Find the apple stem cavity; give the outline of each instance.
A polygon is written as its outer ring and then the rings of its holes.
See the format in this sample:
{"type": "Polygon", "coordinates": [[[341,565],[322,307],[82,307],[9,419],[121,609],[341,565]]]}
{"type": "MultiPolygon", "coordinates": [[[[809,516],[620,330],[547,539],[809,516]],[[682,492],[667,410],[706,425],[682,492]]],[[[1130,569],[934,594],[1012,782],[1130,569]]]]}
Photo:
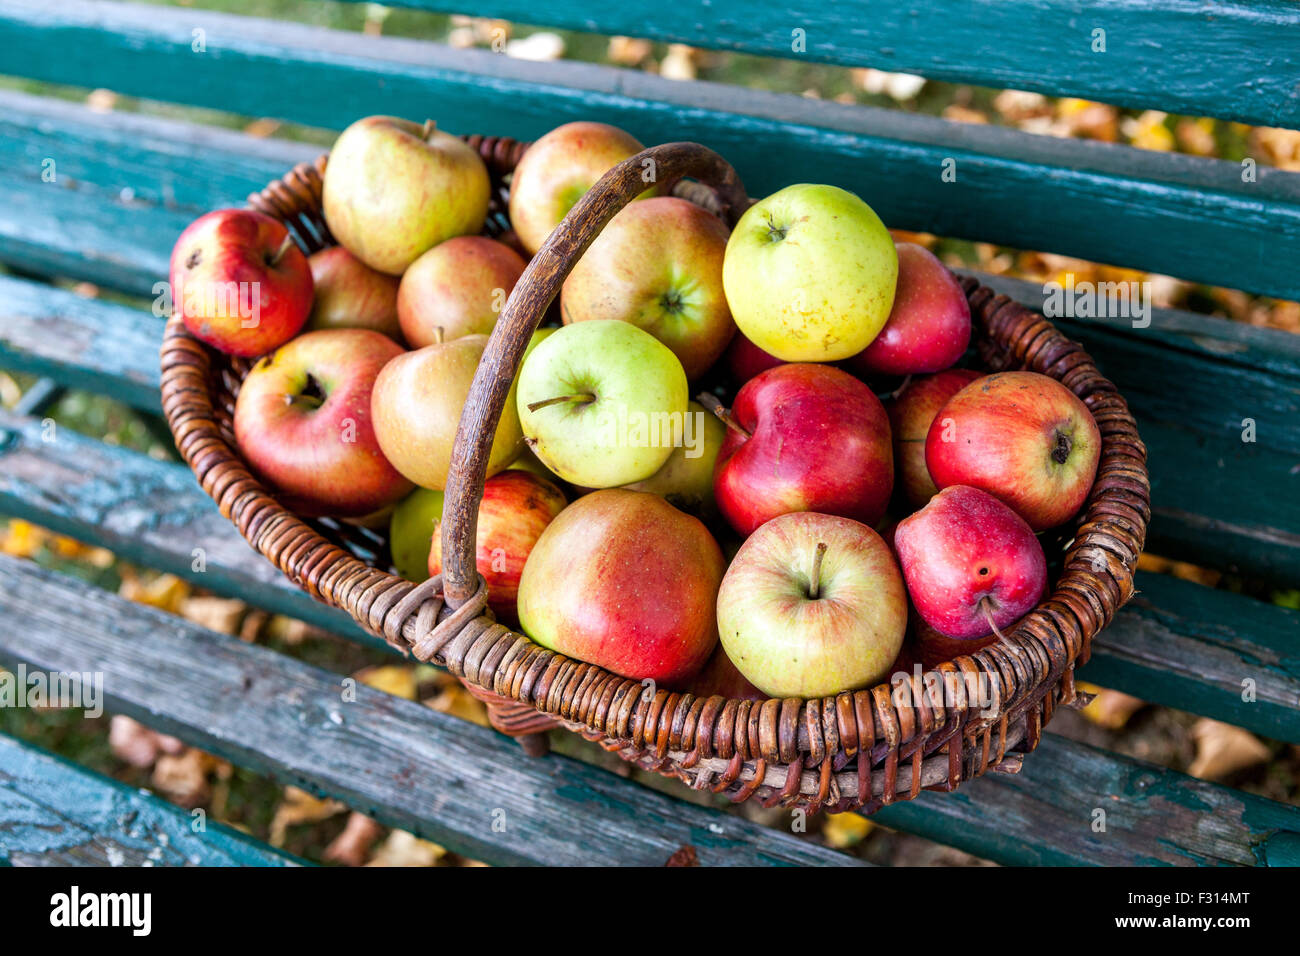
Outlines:
{"type": "Polygon", "coordinates": [[[1072,447],[1071,437],[1067,433],[1058,430],[1055,434],[1056,441],[1051,454],[1052,459],[1058,464],[1064,465],[1069,457],[1072,447]]]}
{"type": "Polygon", "coordinates": [[[979,600],[978,607],[983,614],[993,633],[1001,640],[1006,640],[1005,636],[999,628],[992,615],[993,601],[986,595],[979,600]]]}
{"type": "Polygon", "coordinates": [[[820,595],[820,575],[823,559],[828,546],[825,542],[819,542],[816,547],[813,558],[809,584],[809,599],[818,599],[820,595]]]}
{"type": "Polygon", "coordinates": [[[748,439],[752,436],[732,415],[716,396],[708,393],[702,393],[696,397],[697,401],[713,414],[729,428],[748,439]]]}
{"type": "Polygon", "coordinates": [[[579,393],[577,394],[558,396],[548,399],[528,404],[527,408],[531,412],[535,412],[543,408],[563,403],[588,404],[596,400],[596,395],[589,393],[579,393]]]}

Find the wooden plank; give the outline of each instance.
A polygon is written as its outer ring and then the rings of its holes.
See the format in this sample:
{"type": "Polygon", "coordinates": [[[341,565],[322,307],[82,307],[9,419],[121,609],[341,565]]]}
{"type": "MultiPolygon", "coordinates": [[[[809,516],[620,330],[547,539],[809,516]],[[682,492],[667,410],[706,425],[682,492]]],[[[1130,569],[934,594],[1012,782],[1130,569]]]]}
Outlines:
{"type": "Polygon", "coordinates": [[[923,793],[918,800],[883,808],[876,816],[879,822],[951,844],[979,856],[1012,865],[1196,866],[1217,865],[1287,865],[1300,830],[1300,809],[1124,757],[1048,733],[1017,775],[994,774],[971,782],[954,794],[923,793]]]}
{"type": "Polygon", "coordinates": [[[202,832],[195,832],[196,818],[191,813],[145,791],[132,788],[8,736],[0,734],[0,866],[294,866],[304,862],[219,823],[204,821],[202,832]]]}
{"type": "MultiPolygon", "coordinates": [[[[201,586],[310,621],[355,640],[376,643],[348,617],[309,598],[252,551],[180,465],[159,463],[136,453],[109,447],[62,429],[54,442],[43,441],[40,423],[0,411],[0,513],[23,517],[80,539],[107,546],[131,561],[175,572],[201,586]],[[204,548],[204,570],[195,570],[193,548],[204,548]]],[[[1088,675],[1099,682],[1156,702],[1230,721],[1273,737],[1300,742],[1300,659],[1289,645],[1298,629],[1296,612],[1236,595],[1151,575],[1138,575],[1139,597],[1098,637],[1088,675]],[[1242,701],[1242,680],[1254,680],[1257,703],[1242,701]]]]}
{"type": "MultiPolygon", "coordinates": [[[[542,5],[522,0],[490,0],[475,5],[475,15],[610,35],[627,35],[712,49],[913,73],[939,80],[1082,97],[1130,107],[1220,117],[1269,126],[1300,126],[1295,62],[1271,60],[1267,69],[1240,51],[1280,49],[1288,32],[1300,31],[1300,9],[1286,1],[1186,3],[1181,0],[1127,0],[1089,5],[1071,0],[984,0],[956,4],[903,2],[899,0],[845,0],[832,4],[807,2],[755,4],[732,0],[697,0],[674,6],[670,16],[649,17],[633,6],[609,5],[595,9],[580,0],[558,0],[542,5]],[[1105,30],[1106,52],[1093,52],[1094,29],[1105,30]],[[802,30],[803,50],[794,51],[795,30],[802,30]]],[[[462,0],[391,0],[391,6],[452,13],[464,12],[462,0]]]]}
{"type": "Polygon", "coordinates": [[[861,865],[862,861],[735,816],[686,803],[570,758],[527,759],[514,741],[486,729],[362,685],[346,689],[343,677],[96,590],[27,562],[0,556],[0,619],[22,623],[0,637],[0,661],[53,671],[102,672],[106,705],[240,764],[272,774],[289,783],[340,798],[354,808],[477,859],[495,863],[662,866],[681,846],[695,846],[701,865],[861,865]]]}
{"type": "MultiPolygon", "coordinates": [[[[568,119],[596,119],[622,125],[647,143],[693,138],[730,158],[755,196],[797,180],[837,183],[858,191],[891,226],[1052,251],[1291,298],[1300,298],[1300,275],[1279,265],[1300,258],[1300,175],[1261,167],[1254,182],[1243,182],[1239,164],[1028,134],[1006,128],[953,123],[898,111],[877,110],[707,83],[680,83],[637,72],[575,62],[530,63],[479,50],[453,50],[420,41],[362,35],[198,11],[68,0],[56,6],[37,0],[0,0],[0,72],[89,86],[337,128],[368,112],[422,115],[436,102],[439,123],[447,129],[534,137],[568,119]],[[206,52],[192,51],[195,29],[204,31],[206,52]],[[956,181],[944,182],[944,168],[956,170],[956,181]]],[[[168,246],[175,232],[162,230],[155,241],[168,246]]]]}
{"type": "MultiPolygon", "coordinates": [[[[111,596],[88,593],[84,586],[25,562],[0,556],[0,613],[25,625],[0,641],[0,658],[50,670],[102,670],[108,705],[234,760],[341,798],[362,810],[479,858],[510,863],[661,863],[681,844],[695,845],[702,863],[851,862],[847,858],[770,829],[679,802],[568,758],[526,759],[504,738],[412,703],[359,686],[355,703],[342,703],[340,677],[111,596]]],[[[1026,763],[1022,777],[994,775],[954,795],[929,794],[916,806],[898,805],[881,819],[1007,863],[1050,861],[1125,863],[1257,862],[1278,833],[1300,833],[1300,811],[1052,737],[1026,763]],[[1090,833],[1091,812],[1104,806],[1109,824],[1104,836],[1090,833]]]]}

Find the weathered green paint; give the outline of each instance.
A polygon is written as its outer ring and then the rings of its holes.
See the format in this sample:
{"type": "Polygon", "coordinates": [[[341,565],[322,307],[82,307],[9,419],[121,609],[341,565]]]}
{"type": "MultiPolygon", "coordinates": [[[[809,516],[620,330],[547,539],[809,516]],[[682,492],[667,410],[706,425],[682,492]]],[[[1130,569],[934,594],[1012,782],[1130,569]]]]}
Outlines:
{"type": "MultiPolygon", "coordinates": [[[[489,0],[475,4],[474,15],[611,35],[628,35],[713,49],[915,73],[935,79],[1088,98],[1131,107],[1222,117],[1262,125],[1300,126],[1295,61],[1242,56],[1243,50],[1280,52],[1288,33],[1300,32],[1300,9],[1286,1],[1186,3],[1181,0],[1116,0],[1103,4],[1061,0],[976,0],[959,3],[910,3],[899,0],[841,0],[835,3],[756,4],[739,0],[689,0],[656,17],[633,5],[593,5],[582,0],[552,0],[544,5],[523,0],[489,0]],[[1105,30],[1105,52],[1093,51],[1095,29],[1105,30]]],[[[388,5],[452,13],[465,12],[464,0],[392,0],[388,5]]]]}
{"type": "Polygon", "coordinates": [[[527,760],[514,742],[490,730],[361,685],[344,694],[343,676],[199,627],[180,618],[93,589],[64,576],[11,557],[0,557],[0,619],[21,621],[23,626],[0,634],[0,662],[57,671],[102,671],[106,705],[230,760],[315,792],[330,794],[385,823],[407,829],[472,857],[494,863],[573,865],[626,864],[660,866],[685,844],[696,845],[701,865],[863,865],[861,861],[778,830],[678,800],[568,757],[527,760]]]}
{"type": "Polygon", "coordinates": [[[1044,865],[1274,865],[1300,833],[1300,808],[1292,807],[1048,734],[1034,753],[1026,758],[1020,774],[987,776],[971,782],[955,794],[924,794],[916,801],[895,804],[877,813],[879,822],[909,830],[1002,863],[1044,865]],[[988,808],[996,808],[999,826],[981,826],[988,808]],[[1274,860],[1268,860],[1268,848],[1274,848],[1274,860]]]}
{"type": "Polygon", "coordinates": [[[92,772],[9,736],[0,735],[0,865],[79,866],[272,866],[299,865],[303,862],[219,823],[196,819],[191,813],[149,793],[92,772]]]}
{"type": "Polygon", "coordinates": [[[337,128],[366,113],[424,115],[431,111],[447,129],[534,137],[568,119],[606,120],[625,127],[646,142],[698,139],[730,158],[756,196],[798,180],[836,183],[858,191],[893,226],[1045,250],[1299,299],[1300,276],[1282,264],[1300,258],[1300,176],[1262,167],[1255,182],[1243,183],[1239,164],[1024,133],[706,83],[678,83],[642,73],[574,62],[530,63],[479,50],[454,50],[420,41],[362,35],[191,10],[32,0],[0,0],[0,72],[89,86],[337,128]],[[195,29],[205,30],[206,52],[191,50],[195,29]],[[956,181],[940,178],[948,160],[955,163],[956,181]]]}

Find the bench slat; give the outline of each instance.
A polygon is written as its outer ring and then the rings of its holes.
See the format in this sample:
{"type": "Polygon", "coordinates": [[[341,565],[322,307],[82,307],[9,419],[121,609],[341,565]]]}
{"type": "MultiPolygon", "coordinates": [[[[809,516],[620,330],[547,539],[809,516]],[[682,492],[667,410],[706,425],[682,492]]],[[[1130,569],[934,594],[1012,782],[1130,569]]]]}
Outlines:
{"type": "Polygon", "coordinates": [[[1296,299],[1300,297],[1300,275],[1277,264],[1300,259],[1300,176],[1265,167],[1247,184],[1235,163],[1032,135],[1001,127],[949,123],[934,118],[705,83],[681,83],[637,72],[574,62],[530,63],[479,50],[454,50],[425,42],[355,34],[199,11],[67,1],[56,6],[37,0],[0,0],[0,71],[337,128],[368,112],[423,115],[436,103],[439,123],[450,130],[533,137],[568,119],[598,119],[624,126],[645,142],[697,139],[730,158],[756,196],[795,180],[831,182],[856,190],[894,227],[1047,250],[1296,299]],[[194,30],[203,30],[207,52],[193,53],[194,30]],[[956,181],[941,180],[947,162],[955,162],[956,181]]]}
{"type": "Polygon", "coordinates": [[[107,594],[31,563],[0,556],[0,617],[23,625],[0,638],[0,660],[53,671],[102,672],[106,706],[240,764],[273,774],[288,783],[334,796],[385,823],[407,829],[471,857],[493,863],[568,865],[631,864],[661,866],[683,845],[696,846],[701,865],[860,865],[862,861],[749,821],[677,800],[565,756],[530,761],[513,741],[489,730],[362,685],[355,687],[355,702],[344,702],[344,677],[201,628],[183,619],[107,594]]]}
{"type": "MultiPolygon", "coordinates": [[[[40,423],[0,411],[0,430],[12,435],[7,443],[0,434],[0,513],[12,514],[110,548],[128,560],[180,574],[198,585],[307,620],[354,640],[375,643],[353,620],[308,598],[249,547],[202,492],[182,465],[162,463],[61,430],[55,442],[42,442],[40,423]],[[194,571],[193,548],[204,548],[206,570],[194,571]]],[[[1237,723],[1273,737],[1300,742],[1300,662],[1287,644],[1300,629],[1300,613],[1191,583],[1139,574],[1139,596],[1098,638],[1086,677],[1156,702],[1237,723]],[[1245,704],[1240,697],[1244,678],[1255,680],[1258,703],[1245,704]]]]}
{"type": "MultiPolygon", "coordinates": [[[[541,5],[525,0],[491,0],[475,4],[475,15],[603,34],[627,35],[706,48],[920,74],[934,79],[1089,98],[1131,107],[1219,117],[1272,126],[1300,126],[1295,72],[1274,61],[1281,69],[1260,69],[1260,59],[1241,55],[1243,50],[1278,49],[1283,34],[1300,31],[1300,10],[1286,1],[1189,3],[1178,0],[1123,0],[1099,6],[1052,0],[991,0],[969,3],[910,3],[888,0],[759,4],[737,0],[700,0],[673,7],[670,15],[650,17],[633,5],[603,5],[597,15],[583,0],[557,0],[541,5]],[[1106,53],[1093,52],[1093,29],[1105,30],[1106,53]],[[802,29],[805,51],[793,53],[794,29],[802,29]]],[[[389,5],[450,13],[464,12],[462,0],[391,0],[389,5]]]]}
{"type": "Polygon", "coordinates": [[[216,822],[206,822],[204,832],[195,833],[192,814],[149,793],[127,786],[6,735],[0,734],[0,865],[73,866],[271,866],[300,865],[304,862],[216,822]]]}
{"type": "MultiPolygon", "coordinates": [[[[361,810],[482,859],[507,862],[662,863],[683,843],[698,847],[701,863],[856,862],[783,833],[683,803],[571,759],[555,756],[530,761],[510,741],[479,727],[361,686],[355,703],[342,703],[339,676],[101,592],[23,561],[0,556],[0,612],[25,625],[0,641],[0,658],[50,670],[102,670],[108,705],[235,761],[275,773],[289,782],[338,796],[361,810]]],[[[1027,761],[1021,778],[992,775],[957,796],[928,795],[916,808],[895,807],[889,819],[950,844],[1014,864],[1057,853],[1117,863],[1255,862],[1276,831],[1300,832],[1300,811],[1052,737],[1027,761]],[[1100,806],[1111,816],[1108,831],[1097,841],[1088,837],[1091,809],[1100,806]]]]}

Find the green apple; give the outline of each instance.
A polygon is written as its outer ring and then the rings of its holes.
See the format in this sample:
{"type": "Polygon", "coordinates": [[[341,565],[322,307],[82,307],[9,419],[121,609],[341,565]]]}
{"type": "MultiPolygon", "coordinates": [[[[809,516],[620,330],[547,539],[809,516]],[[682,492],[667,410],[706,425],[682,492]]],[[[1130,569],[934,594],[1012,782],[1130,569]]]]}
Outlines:
{"type": "Polygon", "coordinates": [[[708,412],[698,402],[690,401],[681,445],[673,449],[666,463],[649,478],[623,486],[629,490],[658,494],[678,508],[701,517],[713,514],[716,508],[713,490],[713,476],[714,466],[725,437],[726,427],[716,416],[708,412]]]}
{"type": "Polygon", "coordinates": [[[739,220],[728,243],[723,266],[723,283],[732,315],[741,332],[760,349],[787,362],[831,362],[849,358],[866,348],[876,337],[890,316],[898,274],[898,257],[893,239],[875,212],[856,195],[831,185],[792,184],[752,206],[739,220]]]}
{"type": "Polygon", "coordinates": [[[523,365],[517,383],[518,415],[527,443],[544,465],[565,481],[586,487],[611,488],[649,478],[663,466],[682,437],[688,404],[688,383],[680,362],[669,349],[645,331],[618,320],[593,320],[563,327],[535,346],[523,365]]]}
{"type": "Polygon", "coordinates": [[[441,518],[444,498],[443,492],[429,489],[418,488],[394,507],[389,523],[391,556],[394,566],[401,577],[419,583],[429,578],[428,563],[432,535],[441,518]]]}
{"type": "Polygon", "coordinates": [[[323,213],[328,227],[340,243],[372,269],[398,276],[423,252],[452,237],[480,232],[484,224],[490,196],[490,182],[486,167],[477,153],[456,136],[437,130],[431,119],[422,125],[393,117],[371,115],[352,124],[335,141],[323,177],[323,213]]]}
{"type": "Polygon", "coordinates": [[[729,231],[719,218],[687,200],[669,196],[646,199],[626,206],[608,224],[579,260],[563,285],[561,304],[565,324],[594,319],[620,319],[642,328],[670,348],[680,360],[689,380],[695,381],[711,367],[727,347],[736,332],[722,284],[722,267],[729,231]]]}

